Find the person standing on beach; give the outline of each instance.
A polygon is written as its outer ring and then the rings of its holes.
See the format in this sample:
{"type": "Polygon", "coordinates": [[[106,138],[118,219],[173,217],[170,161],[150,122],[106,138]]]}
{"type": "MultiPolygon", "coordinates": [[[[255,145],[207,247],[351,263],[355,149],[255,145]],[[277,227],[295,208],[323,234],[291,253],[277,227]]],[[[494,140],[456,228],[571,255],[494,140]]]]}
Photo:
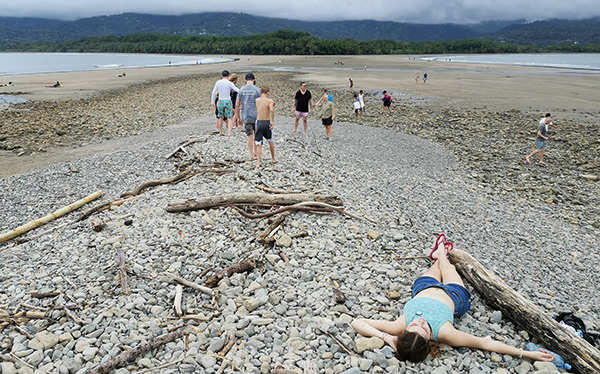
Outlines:
{"type": "Polygon", "coordinates": [[[364,114],[365,110],[364,94],[363,90],[360,90],[359,93],[358,98],[361,105],[360,110],[360,116],[362,116],[364,114]]]}
{"type": "Polygon", "coordinates": [[[217,108],[218,114],[217,127],[221,136],[223,135],[222,128],[222,121],[225,120],[227,125],[228,132],[228,136],[231,136],[232,125],[233,107],[230,94],[233,89],[236,93],[240,90],[229,80],[229,71],[225,70],[222,73],[222,79],[216,82],[211,97],[211,105],[213,109],[217,108]],[[218,100],[215,106],[215,99],[218,92],[218,100]]]}
{"type": "Polygon", "coordinates": [[[238,94],[235,109],[239,125],[244,127],[247,138],[248,147],[250,156],[249,160],[251,161],[255,160],[256,155],[255,148],[255,124],[257,120],[257,116],[256,99],[260,97],[261,93],[259,88],[255,86],[255,77],[251,72],[245,75],[245,86],[241,88],[238,94]],[[240,113],[240,105],[241,107],[241,116],[240,113]]]}
{"type": "Polygon", "coordinates": [[[420,79],[420,76],[418,72],[416,75],[415,81],[417,84],[420,79]]]}
{"type": "Polygon", "coordinates": [[[423,83],[426,83],[427,81],[428,75],[429,74],[425,73],[423,75],[423,83]]]}
{"type": "Polygon", "coordinates": [[[393,99],[391,95],[387,93],[388,92],[384,90],[383,93],[383,97],[382,101],[383,103],[382,114],[384,113],[387,108],[389,115],[393,114],[392,113],[391,104],[393,101],[393,99]]]}
{"type": "Polygon", "coordinates": [[[353,104],[353,106],[355,117],[356,120],[359,116],[360,111],[361,107],[361,104],[357,94],[356,93],[352,96],[354,97],[353,104]]]}
{"type": "MultiPolygon", "coordinates": [[[[231,90],[230,92],[233,110],[232,125],[233,128],[237,128],[238,124],[236,123],[238,123],[236,115],[236,104],[238,92],[231,90]]],[[[229,80],[230,81],[237,87],[237,83],[238,77],[236,73],[230,75],[229,80]]]]}
{"type": "Polygon", "coordinates": [[[329,99],[329,95],[325,92],[317,105],[317,106],[321,107],[321,113],[322,123],[325,127],[326,133],[326,139],[331,141],[332,137],[332,125],[335,118],[334,108],[333,104],[329,99]]]}
{"type": "Polygon", "coordinates": [[[309,114],[309,105],[310,107],[310,112],[313,113],[314,111],[312,97],[311,92],[308,90],[305,82],[301,82],[300,88],[297,92],[293,104],[293,108],[295,116],[294,131],[296,133],[299,122],[300,117],[303,117],[304,132],[307,134],[308,130],[308,125],[307,118],[309,114]]]}
{"type": "Polygon", "coordinates": [[[547,164],[543,161],[543,157],[547,144],[548,136],[547,134],[549,126],[554,126],[552,122],[551,114],[547,113],[545,117],[540,120],[536,139],[537,149],[535,150],[529,155],[526,158],[527,163],[531,163],[531,159],[535,154],[539,154],[539,164],[547,164]]]}
{"type": "Polygon", "coordinates": [[[349,89],[352,90],[353,86],[353,82],[352,78],[349,78],[349,89]]]}
{"type": "Polygon", "coordinates": [[[255,139],[257,164],[256,169],[261,168],[261,163],[263,138],[266,138],[269,144],[270,151],[272,159],[270,163],[274,164],[278,162],[275,156],[274,143],[272,130],[274,126],[274,110],[275,102],[269,98],[270,90],[268,86],[262,86],[260,90],[261,96],[255,100],[257,112],[256,130],[255,139]]]}

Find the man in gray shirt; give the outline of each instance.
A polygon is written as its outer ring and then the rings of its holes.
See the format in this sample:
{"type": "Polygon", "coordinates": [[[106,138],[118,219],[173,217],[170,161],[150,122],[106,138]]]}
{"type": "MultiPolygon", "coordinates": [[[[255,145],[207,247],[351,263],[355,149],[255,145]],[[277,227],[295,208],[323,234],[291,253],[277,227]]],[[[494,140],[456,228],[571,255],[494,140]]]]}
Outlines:
{"type": "Polygon", "coordinates": [[[261,97],[260,89],[255,86],[255,77],[251,72],[245,75],[245,86],[240,89],[238,95],[235,108],[238,120],[238,126],[244,124],[245,131],[248,138],[248,147],[250,155],[250,161],[255,160],[256,156],[254,139],[255,133],[255,125],[257,117],[256,99],[261,97]],[[241,105],[242,111],[242,115],[239,114],[241,105]]]}

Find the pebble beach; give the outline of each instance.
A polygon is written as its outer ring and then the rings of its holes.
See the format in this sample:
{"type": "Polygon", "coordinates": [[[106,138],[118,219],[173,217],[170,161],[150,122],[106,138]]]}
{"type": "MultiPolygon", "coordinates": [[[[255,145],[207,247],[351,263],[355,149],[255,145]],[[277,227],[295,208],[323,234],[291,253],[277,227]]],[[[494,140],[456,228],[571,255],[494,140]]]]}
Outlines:
{"type": "MultiPolygon", "coordinates": [[[[354,318],[396,319],[410,296],[411,282],[431,265],[428,255],[440,232],[551,316],[573,310],[591,330],[600,330],[600,309],[597,302],[599,255],[595,249],[600,227],[598,180],[598,115],[592,102],[570,111],[557,106],[501,108],[501,101],[467,103],[460,95],[444,97],[431,74],[431,93],[422,86],[381,87],[375,61],[369,60],[370,78],[365,80],[367,113],[356,120],[351,109],[352,95],[345,85],[346,71],[325,72],[321,70],[269,71],[267,60],[252,66],[239,62],[223,65],[240,75],[252,69],[260,85],[269,85],[276,105],[275,148],[279,163],[270,165],[266,148],[261,170],[248,160],[245,134],[237,129],[230,138],[217,136],[209,95],[221,69],[151,80],[75,97],[29,101],[3,108],[0,141],[5,164],[24,163],[26,168],[7,167],[0,180],[0,234],[41,217],[101,189],[103,196],[89,205],[115,200],[146,182],[173,177],[192,165],[193,173],[179,182],[146,188],[141,194],[93,215],[105,224],[101,231],[93,231],[88,219],[70,224],[86,207],[0,245],[0,331],[1,373],[83,373],[125,352],[175,330],[185,335],[139,356],[110,373],[217,373],[273,373],[278,366],[295,372],[344,373],[536,373],[547,366],[513,357],[442,345],[440,355],[418,364],[398,362],[380,339],[363,339],[347,324],[354,318]],[[277,242],[266,245],[255,240],[274,218],[245,218],[233,206],[174,214],[166,211],[168,204],[183,200],[250,192],[268,194],[264,189],[335,196],[351,214],[292,212],[273,235],[277,242]],[[291,105],[295,91],[304,79],[315,96],[327,87],[333,94],[336,111],[333,140],[327,141],[318,117],[309,117],[309,133],[293,132],[291,105]],[[179,318],[173,309],[177,285],[167,273],[201,284],[221,269],[255,258],[258,267],[220,280],[215,298],[189,287],[183,287],[182,314],[196,319],[179,318]],[[551,131],[545,166],[524,163],[524,158],[533,148],[538,120],[549,110],[559,125],[551,131]],[[381,115],[379,87],[393,92],[393,115],[381,115]],[[123,293],[118,252],[124,253],[128,292],[123,293]],[[233,334],[233,345],[225,359],[220,353],[233,334]],[[344,303],[335,302],[338,291],[346,297],[344,303]],[[173,152],[186,141],[185,151],[173,152]]],[[[459,329],[521,347],[536,338],[485,304],[483,297],[467,283],[473,297],[471,311],[454,323],[459,329]]],[[[260,207],[248,210],[254,214],[270,209],[260,207]]],[[[361,89],[361,78],[354,78],[356,89],[361,89]]]]}

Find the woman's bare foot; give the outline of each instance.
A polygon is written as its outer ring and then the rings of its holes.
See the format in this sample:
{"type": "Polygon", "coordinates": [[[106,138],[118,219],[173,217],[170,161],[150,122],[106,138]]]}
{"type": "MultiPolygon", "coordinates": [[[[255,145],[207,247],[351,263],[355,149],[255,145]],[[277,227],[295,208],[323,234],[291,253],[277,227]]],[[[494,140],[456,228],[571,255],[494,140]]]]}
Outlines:
{"type": "Polygon", "coordinates": [[[279,162],[277,159],[274,159],[270,162],[273,164],[275,164],[279,162]]]}
{"type": "Polygon", "coordinates": [[[434,260],[434,261],[438,259],[441,253],[445,256],[447,251],[446,248],[445,236],[446,235],[440,234],[436,240],[436,243],[433,250],[430,254],[430,258],[434,260]]]}

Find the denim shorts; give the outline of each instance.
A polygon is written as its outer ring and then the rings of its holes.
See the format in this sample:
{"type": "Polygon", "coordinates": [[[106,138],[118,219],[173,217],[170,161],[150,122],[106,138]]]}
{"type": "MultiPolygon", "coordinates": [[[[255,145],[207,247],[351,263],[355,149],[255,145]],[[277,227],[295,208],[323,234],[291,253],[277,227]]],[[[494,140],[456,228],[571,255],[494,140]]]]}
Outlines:
{"type": "Polygon", "coordinates": [[[453,302],[455,307],[454,314],[457,318],[467,313],[471,306],[470,298],[471,294],[466,288],[461,285],[452,283],[448,284],[443,284],[433,277],[423,276],[416,279],[413,285],[412,292],[412,296],[413,298],[420,292],[425,289],[432,287],[441,288],[445,290],[453,302]]]}
{"type": "Polygon", "coordinates": [[[546,148],[547,142],[545,139],[540,140],[540,139],[535,140],[537,141],[537,148],[540,149],[546,148]]]}

